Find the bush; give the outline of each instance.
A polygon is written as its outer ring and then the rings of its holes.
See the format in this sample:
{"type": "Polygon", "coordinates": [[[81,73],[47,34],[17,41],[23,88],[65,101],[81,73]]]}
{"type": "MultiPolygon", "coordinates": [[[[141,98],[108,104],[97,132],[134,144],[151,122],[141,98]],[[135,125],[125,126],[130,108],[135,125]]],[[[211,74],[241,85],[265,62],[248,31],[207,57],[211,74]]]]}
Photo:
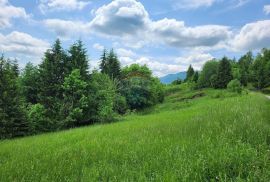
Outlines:
{"type": "Polygon", "coordinates": [[[127,112],[128,108],[127,102],[125,97],[120,95],[118,95],[115,97],[114,106],[114,111],[120,114],[125,114],[127,112]]]}
{"type": "Polygon", "coordinates": [[[235,79],[231,81],[230,81],[227,86],[227,89],[232,92],[235,92],[240,94],[242,91],[242,87],[240,81],[236,79],[235,79]]]}
{"type": "Polygon", "coordinates": [[[178,78],[178,79],[175,80],[170,84],[175,85],[180,85],[182,82],[182,80],[178,78]]]}
{"type": "Polygon", "coordinates": [[[137,64],[133,64],[128,67],[125,67],[122,71],[122,77],[120,91],[121,95],[125,96],[125,97],[130,109],[144,109],[144,108],[152,106],[158,103],[163,102],[165,93],[164,94],[164,89],[162,84],[161,84],[159,79],[152,76],[152,72],[151,71],[146,65],[142,66],[141,66],[137,64]]]}
{"type": "Polygon", "coordinates": [[[116,93],[116,89],[114,83],[110,78],[108,75],[100,73],[95,72],[91,75],[90,86],[90,93],[88,97],[89,99],[88,104],[89,102],[88,113],[85,115],[88,115],[88,120],[89,120],[94,123],[95,122],[100,122],[102,123],[112,121],[115,113],[114,112],[114,104],[116,93]]]}
{"type": "Polygon", "coordinates": [[[40,104],[34,104],[36,105],[31,105],[28,110],[28,115],[27,113],[28,121],[30,122],[31,130],[30,128],[31,132],[36,134],[42,132],[51,131],[49,130],[53,127],[51,121],[50,123],[50,119],[46,116],[46,112],[47,112],[44,106],[40,104]]]}

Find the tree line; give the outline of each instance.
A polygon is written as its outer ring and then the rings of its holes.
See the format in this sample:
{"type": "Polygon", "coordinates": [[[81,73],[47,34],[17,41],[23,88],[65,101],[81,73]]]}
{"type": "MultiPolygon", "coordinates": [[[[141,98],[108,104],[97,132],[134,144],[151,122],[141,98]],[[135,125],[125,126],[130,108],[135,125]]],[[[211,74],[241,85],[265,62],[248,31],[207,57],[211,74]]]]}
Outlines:
{"type": "MultiPolygon", "coordinates": [[[[270,49],[263,48],[257,56],[253,56],[250,51],[243,55],[239,60],[231,59],[224,57],[220,60],[214,59],[206,62],[202,68],[201,72],[195,71],[191,64],[187,71],[187,78],[183,81],[193,83],[195,89],[208,88],[223,89],[228,88],[234,91],[241,92],[241,88],[246,87],[249,89],[257,90],[261,90],[265,89],[270,86],[270,49]]],[[[180,84],[183,82],[181,80],[177,80],[172,83],[175,84],[180,84]]]]}
{"type": "Polygon", "coordinates": [[[16,61],[7,59],[3,55],[0,59],[0,138],[9,138],[35,134],[86,125],[96,123],[110,122],[114,121],[117,115],[152,106],[164,100],[164,89],[158,78],[154,77],[151,70],[145,65],[142,66],[135,64],[121,68],[118,58],[113,49],[108,52],[105,48],[100,59],[100,69],[89,72],[89,61],[86,48],[80,40],[71,45],[68,50],[64,50],[59,39],[57,39],[51,48],[45,52],[42,62],[36,66],[29,62],[21,72],[16,61]]]}

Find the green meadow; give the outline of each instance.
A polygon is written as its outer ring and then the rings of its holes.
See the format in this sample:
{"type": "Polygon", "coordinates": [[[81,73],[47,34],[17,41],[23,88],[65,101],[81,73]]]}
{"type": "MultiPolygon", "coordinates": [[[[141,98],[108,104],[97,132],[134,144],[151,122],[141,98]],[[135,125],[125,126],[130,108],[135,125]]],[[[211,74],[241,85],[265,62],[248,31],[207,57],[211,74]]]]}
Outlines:
{"type": "Polygon", "coordinates": [[[63,131],[16,139],[0,141],[0,181],[109,181],[270,181],[270,100],[263,95],[258,93],[247,92],[240,95],[234,94],[224,90],[214,90],[210,89],[193,91],[177,86],[167,87],[165,102],[143,111],[128,114],[118,119],[120,121],[110,124],[96,125],[63,131]]]}

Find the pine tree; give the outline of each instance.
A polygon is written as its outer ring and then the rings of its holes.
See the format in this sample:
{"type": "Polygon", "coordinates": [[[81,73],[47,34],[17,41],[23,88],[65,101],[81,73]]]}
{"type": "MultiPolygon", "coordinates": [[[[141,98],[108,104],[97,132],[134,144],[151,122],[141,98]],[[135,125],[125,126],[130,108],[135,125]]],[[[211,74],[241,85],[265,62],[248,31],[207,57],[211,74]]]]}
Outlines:
{"type": "Polygon", "coordinates": [[[225,57],[219,62],[218,68],[215,88],[216,87],[217,88],[226,88],[228,83],[233,79],[231,68],[231,65],[229,60],[225,57]]]}
{"type": "Polygon", "coordinates": [[[39,86],[38,88],[39,80],[39,73],[38,68],[31,63],[27,63],[23,72],[20,78],[20,85],[21,93],[27,103],[35,104],[38,102],[38,98],[39,86]]]}
{"type": "Polygon", "coordinates": [[[197,83],[199,78],[199,73],[200,72],[196,71],[193,76],[192,81],[195,81],[193,82],[197,83]]]}
{"type": "Polygon", "coordinates": [[[107,63],[107,51],[108,50],[104,49],[102,55],[100,59],[100,63],[99,68],[100,66],[101,73],[107,73],[108,72],[107,63]]]}
{"type": "Polygon", "coordinates": [[[121,69],[120,67],[120,63],[118,59],[116,54],[115,54],[113,49],[112,48],[108,55],[107,54],[105,49],[101,57],[101,61],[100,66],[101,72],[107,74],[112,79],[119,78],[120,76],[121,69]]]}
{"type": "Polygon", "coordinates": [[[43,61],[40,66],[40,83],[39,88],[40,86],[39,100],[41,104],[45,106],[45,108],[49,110],[51,117],[56,116],[59,109],[60,102],[63,98],[63,90],[62,85],[64,81],[64,79],[67,74],[68,67],[66,54],[62,48],[61,43],[59,39],[57,39],[51,50],[48,50],[45,54],[44,60],[43,61]]]}
{"type": "Polygon", "coordinates": [[[69,60],[68,62],[70,65],[68,72],[69,75],[73,70],[78,69],[79,69],[82,79],[87,80],[88,78],[88,71],[89,67],[88,63],[87,50],[85,49],[83,44],[81,40],[79,40],[71,46],[68,52],[69,52],[69,60]]]}
{"type": "Polygon", "coordinates": [[[0,59],[0,116],[0,138],[7,138],[21,136],[28,134],[29,125],[26,120],[26,116],[22,107],[22,100],[20,97],[18,85],[18,74],[19,76],[18,66],[16,62],[12,62],[9,60],[5,60],[3,56],[0,59]]]}
{"type": "Polygon", "coordinates": [[[190,65],[187,71],[186,81],[191,81],[195,72],[192,66],[193,65],[190,65]]]}

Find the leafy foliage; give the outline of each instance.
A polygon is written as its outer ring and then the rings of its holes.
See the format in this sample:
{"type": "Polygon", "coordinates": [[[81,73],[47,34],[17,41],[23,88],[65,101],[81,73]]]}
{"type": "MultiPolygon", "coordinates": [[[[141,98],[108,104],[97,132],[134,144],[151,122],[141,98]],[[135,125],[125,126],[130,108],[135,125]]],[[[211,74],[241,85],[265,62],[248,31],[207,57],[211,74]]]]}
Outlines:
{"type": "Polygon", "coordinates": [[[163,101],[164,97],[164,90],[162,85],[158,79],[153,77],[152,73],[146,65],[142,66],[141,66],[137,64],[133,64],[130,66],[125,67],[122,71],[122,82],[121,89],[120,93],[125,96],[130,109],[140,109],[151,106],[155,104],[163,101]]]}
{"type": "Polygon", "coordinates": [[[218,61],[214,60],[210,60],[212,61],[207,61],[204,65],[201,72],[199,76],[198,82],[198,86],[201,88],[213,87],[214,83],[213,82],[215,76],[216,78],[218,67],[218,61]]]}
{"type": "Polygon", "coordinates": [[[235,92],[240,94],[242,91],[242,87],[240,81],[236,79],[235,79],[231,81],[230,81],[227,86],[227,89],[232,92],[235,92]]]}

